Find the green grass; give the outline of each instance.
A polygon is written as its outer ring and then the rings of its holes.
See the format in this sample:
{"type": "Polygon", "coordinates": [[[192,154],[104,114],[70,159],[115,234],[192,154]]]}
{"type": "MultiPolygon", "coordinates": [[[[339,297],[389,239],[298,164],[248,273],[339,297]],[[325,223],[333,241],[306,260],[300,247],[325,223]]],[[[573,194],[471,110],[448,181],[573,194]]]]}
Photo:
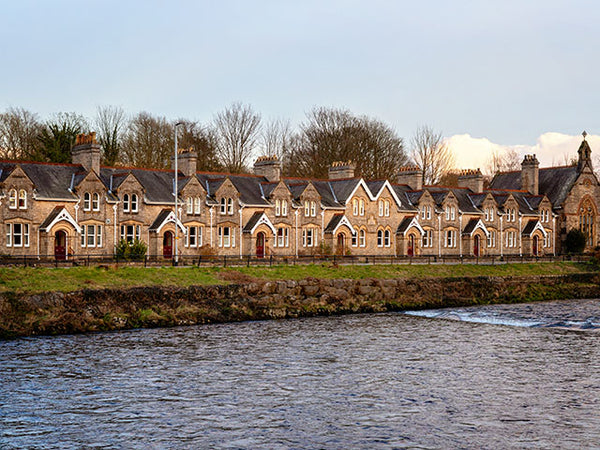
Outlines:
{"type": "Polygon", "coordinates": [[[428,277],[497,276],[559,275],[597,270],[594,266],[582,263],[561,262],[551,263],[488,265],[386,265],[334,266],[330,264],[305,265],[291,266],[222,268],[172,267],[154,268],[132,267],[110,268],[88,267],[60,268],[0,268],[0,292],[35,293],[50,291],[68,292],[83,289],[121,288],[158,285],[181,286],[239,283],[247,283],[253,279],[272,280],[296,280],[310,277],[328,279],[341,278],[358,279],[369,278],[428,277]]]}

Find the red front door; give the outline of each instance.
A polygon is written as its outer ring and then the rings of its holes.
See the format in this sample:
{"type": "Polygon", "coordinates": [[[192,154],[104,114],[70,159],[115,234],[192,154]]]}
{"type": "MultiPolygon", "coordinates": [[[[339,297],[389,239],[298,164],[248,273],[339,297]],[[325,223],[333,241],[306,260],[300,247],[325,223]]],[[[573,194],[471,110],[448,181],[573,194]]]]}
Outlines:
{"type": "Polygon", "coordinates": [[[473,250],[474,256],[480,256],[480,238],[479,236],[475,236],[474,239],[474,248],[473,250]]]}
{"type": "Polygon", "coordinates": [[[407,255],[412,257],[414,254],[414,236],[412,235],[410,235],[408,240],[407,255]]]}
{"type": "Polygon", "coordinates": [[[263,232],[259,232],[256,239],[256,254],[258,258],[263,258],[264,256],[265,235],[263,232]]]}
{"type": "Polygon", "coordinates": [[[66,260],[66,233],[63,231],[57,231],[55,234],[55,240],[54,253],[57,260],[66,260]]]}
{"type": "Polygon", "coordinates": [[[173,233],[169,231],[164,232],[163,241],[163,257],[168,259],[172,258],[173,254],[173,233]]]}
{"type": "Polygon", "coordinates": [[[534,236],[533,241],[533,246],[532,253],[533,251],[533,256],[538,256],[538,245],[539,245],[538,241],[538,237],[536,236],[534,236]]]}

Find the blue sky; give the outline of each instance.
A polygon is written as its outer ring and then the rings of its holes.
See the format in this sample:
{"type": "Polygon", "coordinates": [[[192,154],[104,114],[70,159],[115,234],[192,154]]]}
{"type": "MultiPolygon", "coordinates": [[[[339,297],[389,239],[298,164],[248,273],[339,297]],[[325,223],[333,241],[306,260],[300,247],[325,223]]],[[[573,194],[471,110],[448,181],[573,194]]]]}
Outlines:
{"type": "Polygon", "coordinates": [[[0,72],[0,110],[17,105],[46,116],[58,111],[74,111],[92,117],[98,105],[120,105],[129,113],[146,111],[172,119],[183,117],[207,122],[215,113],[235,101],[249,103],[266,118],[288,118],[296,125],[313,106],[334,106],[383,119],[408,140],[419,125],[429,124],[447,136],[467,135],[503,145],[534,146],[546,132],[576,136],[584,129],[593,134],[600,130],[599,105],[600,4],[590,1],[352,1],[59,1],[20,1],[1,3],[0,53],[3,63],[0,72]]]}

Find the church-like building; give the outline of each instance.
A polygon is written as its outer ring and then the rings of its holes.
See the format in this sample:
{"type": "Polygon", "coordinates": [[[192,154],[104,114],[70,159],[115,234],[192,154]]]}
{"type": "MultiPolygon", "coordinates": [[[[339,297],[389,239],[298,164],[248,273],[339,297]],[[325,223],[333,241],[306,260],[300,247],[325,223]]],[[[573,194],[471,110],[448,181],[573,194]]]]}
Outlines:
{"type": "Polygon", "coordinates": [[[72,152],[73,164],[62,164],[16,161],[0,161],[0,216],[4,229],[0,236],[0,255],[64,259],[86,255],[113,255],[118,242],[141,240],[148,246],[148,257],[170,259],[174,256],[176,242],[179,256],[215,255],[264,257],[270,255],[296,256],[317,254],[415,256],[555,255],[562,251],[566,234],[573,228],[581,230],[587,237],[586,249],[591,250],[598,244],[597,224],[600,186],[592,168],[591,149],[584,137],[579,149],[577,166],[541,168],[534,154],[525,156],[520,171],[497,174],[485,190],[483,174],[478,170],[466,170],[460,173],[457,187],[423,186],[421,169],[414,167],[399,167],[397,180],[367,180],[355,176],[352,162],[337,162],[330,167],[328,180],[281,177],[281,163],[276,157],[261,157],[254,163],[254,175],[196,172],[197,154],[192,151],[179,152],[177,180],[174,184],[174,171],[100,166],[101,150],[94,133],[78,136],[72,152]],[[175,213],[174,185],[176,184],[178,209],[175,213]]]}

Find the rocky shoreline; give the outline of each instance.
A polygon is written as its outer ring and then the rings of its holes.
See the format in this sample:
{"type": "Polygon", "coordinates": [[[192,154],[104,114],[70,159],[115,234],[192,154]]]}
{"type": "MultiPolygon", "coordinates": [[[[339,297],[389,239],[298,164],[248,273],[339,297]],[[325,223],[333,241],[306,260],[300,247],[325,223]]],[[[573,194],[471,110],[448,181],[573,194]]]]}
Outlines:
{"type": "Polygon", "coordinates": [[[139,328],[162,327],[238,321],[280,319],[326,315],[382,312],[499,303],[509,303],[578,298],[600,298],[600,275],[595,272],[552,276],[428,278],[370,279],[336,279],[332,280],[309,278],[297,281],[259,281],[247,283],[209,286],[175,287],[143,287],[123,289],[82,290],[68,293],[54,292],[26,295],[9,292],[0,294],[0,340],[24,336],[66,334],[139,328]]]}

